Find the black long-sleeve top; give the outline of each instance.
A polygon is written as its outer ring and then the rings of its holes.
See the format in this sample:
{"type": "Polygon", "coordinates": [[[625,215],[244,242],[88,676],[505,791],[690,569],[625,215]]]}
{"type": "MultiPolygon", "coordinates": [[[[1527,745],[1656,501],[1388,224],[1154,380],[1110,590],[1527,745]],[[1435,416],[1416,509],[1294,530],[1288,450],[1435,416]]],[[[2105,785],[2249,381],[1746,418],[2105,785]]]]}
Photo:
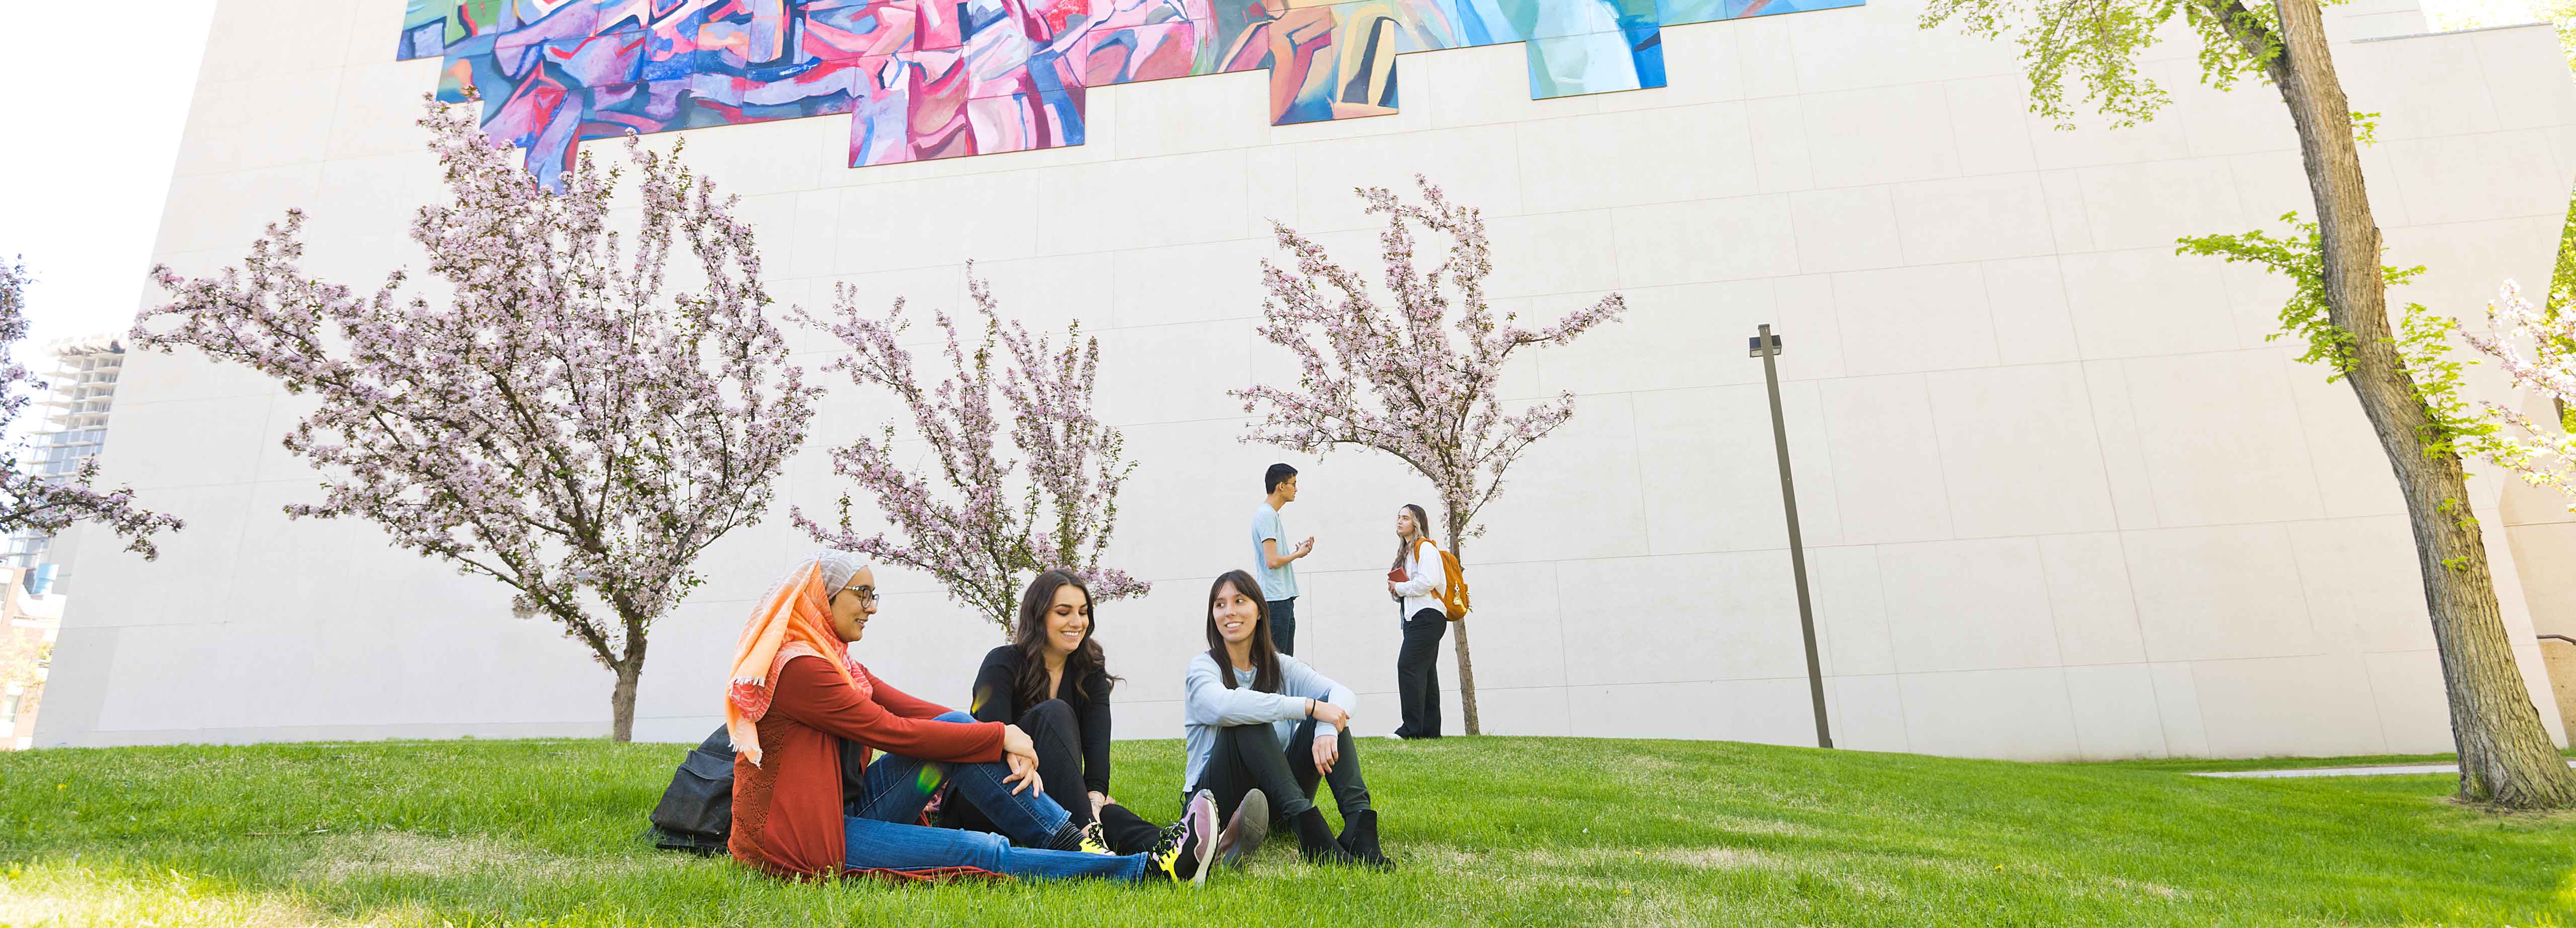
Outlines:
{"type": "MultiPolygon", "coordinates": [[[[1110,745],[1111,737],[1110,684],[1104,670],[1095,670],[1077,687],[1072,679],[1061,680],[1053,697],[1066,701],[1078,723],[1084,779],[1088,791],[1107,794],[1111,775],[1110,745]]],[[[972,714],[980,721],[1014,724],[1034,705],[1022,705],[1017,684],[1026,662],[1016,646],[1006,645],[995,648],[985,656],[973,687],[972,714]]]]}

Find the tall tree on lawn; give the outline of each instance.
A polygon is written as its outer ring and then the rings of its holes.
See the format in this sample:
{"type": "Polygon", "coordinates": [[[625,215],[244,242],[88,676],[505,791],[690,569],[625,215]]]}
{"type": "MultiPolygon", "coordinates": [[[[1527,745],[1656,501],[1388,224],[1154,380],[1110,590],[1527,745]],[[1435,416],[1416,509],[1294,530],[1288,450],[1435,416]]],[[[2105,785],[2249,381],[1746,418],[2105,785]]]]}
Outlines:
{"type": "MultiPolygon", "coordinates": [[[[1567,392],[1510,412],[1500,396],[1502,371],[1511,354],[1523,348],[1561,345],[1624,313],[1624,299],[1615,293],[1543,327],[1523,328],[1512,313],[1495,314],[1483,287],[1490,272],[1488,237],[1477,209],[1448,202],[1439,187],[1417,175],[1422,202],[1407,203],[1382,187],[1359,190],[1367,214],[1386,217],[1380,237],[1384,289],[1395,305],[1381,306],[1364,278],[1328,259],[1324,247],[1284,224],[1273,223],[1279,246],[1297,256],[1293,269],[1262,262],[1267,292],[1262,337],[1296,354],[1303,372],[1294,386],[1260,385],[1230,393],[1244,401],[1244,411],[1263,416],[1242,438],[1318,455],[1342,445],[1372,449],[1401,459],[1433,484],[1442,504],[1447,551],[1464,559],[1462,543],[1484,531],[1475,519],[1502,491],[1507,470],[1528,448],[1574,415],[1574,394],[1567,392]],[[1415,225],[1448,237],[1446,259],[1426,270],[1416,267],[1415,225]]],[[[1481,734],[1467,621],[1454,622],[1462,704],[1468,734],[1481,734]]]]}
{"type": "Polygon", "coordinates": [[[320,403],[282,442],[325,474],[323,501],[286,506],[290,517],[369,519],[404,547],[507,584],[521,616],[547,615],[613,673],[613,737],[629,741],[650,626],[701,581],[692,561],[727,531],[757,522],[771,499],[773,481],[802,440],[819,389],[805,387],[779,330],[769,322],[754,233],[710,180],[629,140],[627,154],[637,190],[631,233],[609,229],[619,171],[581,159],[558,193],[546,190],[477,127],[471,109],[428,102],[421,120],[444,169],[449,201],[420,208],[409,230],[446,295],[400,297],[407,275],[395,270],[370,298],[302,272],[304,213],[292,209],[254,244],[243,266],[203,280],[154,269],[172,301],[137,321],[135,339],[165,352],[182,345],[261,372],[320,403]],[[666,263],[681,242],[695,258],[699,290],[666,293],[666,263]]]}
{"type": "Polygon", "coordinates": [[[2307,340],[2306,360],[2322,363],[2353,389],[2397,479],[2413,529],[2424,592],[2444,674],[2464,799],[2515,808],[2576,807],[2576,778],[2548,737],[2513,660],[2478,523],[2470,516],[2461,449],[2489,427],[2466,415],[2456,392],[2457,362],[2444,361],[2446,324],[2410,306],[2403,332],[2392,332],[2386,288],[2392,283],[2357,153],[2375,115],[2353,111],[2337,75],[2318,0],[2284,0],[2250,7],[2238,0],[1931,0],[1921,20],[1926,29],[1950,20],[1972,34],[2011,38],[2021,46],[2031,85],[2032,111],[2063,121],[2072,116],[2066,93],[2074,86],[2118,127],[2149,119],[2169,97],[2138,71],[2138,59],[2168,22],[2180,14],[2198,39],[2203,81],[2224,90],[2247,74],[2275,87],[2296,131],[2317,221],[2285,239],[2256,233],[2186,239],[2181,250],[2264,264],[2292,278],[2298,289],[2282,314],[2285,331],[2307,340]]]}

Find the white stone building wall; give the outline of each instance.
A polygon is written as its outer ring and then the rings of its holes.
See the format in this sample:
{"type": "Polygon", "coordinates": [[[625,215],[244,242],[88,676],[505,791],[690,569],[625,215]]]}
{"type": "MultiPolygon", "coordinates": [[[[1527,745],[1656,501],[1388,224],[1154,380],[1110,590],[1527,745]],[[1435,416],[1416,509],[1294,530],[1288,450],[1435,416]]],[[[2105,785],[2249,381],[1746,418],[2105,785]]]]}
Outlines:
{"type": "MultiPolygon", "coordinates": [[[[1666,28],[1669,88],[1532,102],[1516,46],[1406,55],[1401,116],[1268,127],[1257,72],[1092,90],[1090,143],[1078,148],[848,170],[845,118],[831,117],[687,132],[689,160],[747,198],[781,299],[810,305],[849,282],[875,300],[959,307],[968,258],[1033,326],[1080,317],[1103,345],[1102,409],[1141,466],[1124,499],[1115,563],[1157,583],[1147,599],[1103,606],[1097,621],[1118,673],[1121,737],[1177,736],[1180,669],[1200,640],[1200,595],[1213,575],[1241,564],[1262,466],[1284,458],[1305,470],[1287,524],[1320,540],[1301,570],[1301,655],[1362,691],[1361,733],[1392,729],[1396,620],[1380,589],[1392,510],[1432,494],[1390,461],[1357,452],[1316,459],[1237,443],[1242,413],[1223,391],[1294,371],[1252,332],[1271,217],[1325,237],[1345,260],[1366,266],[1375,242],[1350,188],[1427,173],[1486,214],[1497,239],[1494,291],[1521,312],[1558,313],[1618,290],[1630,300],[1626,322],[1519,364],[1512,394],[1581,393],[1578,418],[1528,456],[1467,553],[1480,609],[1472,631],[1489,732],[1809,742],[1812,732],[1759,366],[1740,349],[1758,323],[1775,324],[1834,729],[1842,747],[2033,759],[2447,751],[2447,718],[2400,496],[2350,393],[2266,338],[2286,286],[2253,270],[2172,254],[2176,235],[2260,229],[2307,202],[2294,140],[2276,94],[2199,88],[2189,45],[2168,42],[2146,66],[2176,105],[2139,130],[2059,132],[2029,114],[2012,49],[1917,27],[1912,3],[1880,0],[1863,7],[1666,28]]],[[[176,356],[129,359],[105,467],[190,523],[149,565],[89,532],[83,598],[65,619],[40,745],[602,733],[611,677],[547,624],[511,618],[502,588],[392,549],[368,524],[286,520],[278,507],[315,496],[313,475],[275,442],[306,404],[256,376],[176,356]]],[[[223,0],[155,253],[187,273],[238,261],[257,229],[292,204],[310,212],[311,269],[360,287],[418,256],[403,236],[409,210],[440,192],[412,119],[437,63],[389,61],[401,7],[390,0],[223,0]]],[[[2385,114],[2364,160],[2393,261],[2432,269],[2399,295],[2475,321],[2499,279],[2542,285],[2576,165],[2576,89],[2546,27],[2425,36],[2409,2],[2338,7],[2335,49],[2357,107],[2385,114]]],[[[724,665],[749,602],[808,544],[784,520],[785,503],[822,511],[843,491],[821,449],[886,420],[893,406],[838,388],[768,523],[732,534],[703,560],[713,579],[657,626],[639,706],[638,737],[695,741],[716,723],[724,665]]],[[[916,575],[886,572],[887,603],[862,650],[873,669],[919,696],[962,701],[976,656],[998,639],[916,575]]],[[[2548,691],[2511,551],[2493,542],[2500,596],[2534,691],[2548,691]]],[[[2481,478],[2474,505],[2495,526],[2498,484],[2481,478]]],[[[830,346],[798,332],[799,360],[819,367],[830,346]]]]}

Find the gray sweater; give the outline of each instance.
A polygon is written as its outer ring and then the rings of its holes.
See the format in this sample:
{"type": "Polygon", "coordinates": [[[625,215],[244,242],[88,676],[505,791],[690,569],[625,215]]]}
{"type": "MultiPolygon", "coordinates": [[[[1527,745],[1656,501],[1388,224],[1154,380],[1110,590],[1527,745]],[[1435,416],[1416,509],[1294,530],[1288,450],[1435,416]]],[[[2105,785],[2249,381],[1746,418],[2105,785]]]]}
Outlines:
{"type": "MultiPolygon", "coordinates": [[[[1355,692],[1324,676],[1291,655],[1279,655],[1283,692],[1265,693],[1251,689],[1252,672],[1221,669],[1217,661],[1204,651],[1192,657],[1185,680],[1184,716],[1187,763],[1183,785],[1194,789],[1214,752],[1219,728],[1270,722],[1282,745],[1291,740],[1297,723],[1304,720],[1307,698],[1332,703],[1350,712],[1357,709],[1355,692]],[[1234,673],[1238,687],[1228,690],[1218,675],[1222,672],[1234,673]]],[[[1317,737],[1330,737],[1338,733],[1333,725],[1317,722],[1317,737]]]]}

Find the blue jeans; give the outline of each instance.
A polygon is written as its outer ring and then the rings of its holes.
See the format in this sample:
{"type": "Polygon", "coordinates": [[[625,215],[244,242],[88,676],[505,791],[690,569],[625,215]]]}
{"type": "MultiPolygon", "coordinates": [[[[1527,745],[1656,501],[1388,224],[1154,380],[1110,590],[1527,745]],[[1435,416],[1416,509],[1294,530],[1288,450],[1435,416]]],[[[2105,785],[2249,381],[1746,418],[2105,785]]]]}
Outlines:
{"type": "MultiPolygon", "coordinates": [[[[1026,790],[1014,796],[1003,779],[1009,772],[1003,763],[940,763],[881,753],[865,769],[859,815],[846,818],[847,868],[911,870],[959,866],[1040,879],[1091,877],[1138,880],[1151,873],[1148,855],[1109,856],[1079,852],[1041,849],[1071,817],[1067,811],[1039,790],[1026,790]],[[965,800],[984,812],[1003,835],[913,825],[943,781],[955,780],[954,798],[965,800]],[[1014,847],[1011,842],[1038,847],[1014,847]]],[[[936,718],[944,722],[974,722],[972,715],[952,711],[936,718]]]]}
{"type": "MultiPolygon", "coordinates": [[[[916,822],[933,794],[952,778],[956,786],[952,799],[962,799],[986,814],[997,830],[1019,845],[1044,848],[1070,818],[1069,812],[1042,792],[1027,789],[1015,795],[1004,781],[1009,769],[1001,762],[971,763],[932,762],[881,752],[867,767],[863,776],[863,795],[856,817],[883,822],[909,824],[916,822]]],[[[954,711],[936,717],[940,722],[971,723],[978,721],[967,713],[954,711]]]]}
{"type": "Polygon", "coordinates": [[[951,867],[974,867],[991,872],[1035,879],[1099,878],[1121,880],[1146,880],[1152,873],[1147,854],[1111,856],[1090,853],[1013,847],[1005,838],[994,833],[925,827],[848,816],[845,820],[847,869],[924,870],[951,867]]]}

